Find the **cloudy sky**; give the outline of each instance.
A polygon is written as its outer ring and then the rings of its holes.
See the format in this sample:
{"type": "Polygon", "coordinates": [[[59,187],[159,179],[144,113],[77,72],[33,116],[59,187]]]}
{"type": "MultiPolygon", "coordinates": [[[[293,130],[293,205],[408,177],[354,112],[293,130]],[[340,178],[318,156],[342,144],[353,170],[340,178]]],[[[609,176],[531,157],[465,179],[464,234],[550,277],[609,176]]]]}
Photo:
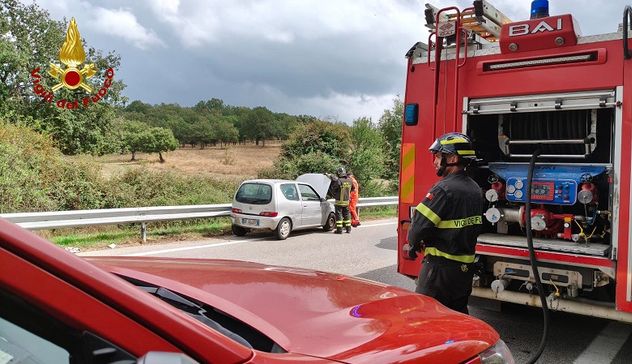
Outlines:
{"type": "MultiPolygon", "coordinates": [[[[38,4],[49,11],[53,19],[76,18],[81,36],[91,45],[106,52],[113,50],[122,56],[121,67],[115,76],[128,84],[124,94],[131,100],[140,100],[147,103],[177,103],[183,106],[192,106],[202,99],[221,98],[226,104],[252,107],[265,106],[273,111],[294,114],[309,114],[325,119],[349,122],[365,115],[377,121],[384,110],[391,107],[393,98],[403,94],[405,78],[405,53],[415,42],[428,39],[423,17],[424,1],[410,0],[110,0],[36,0],[38,4]]],[[[627,1],[551,0],[551,14],[573,13],[584,35],[615,32],[627,1]]],[[[529,18],[530,0],[496,0],[491,3],[515,21],[529,18]]],[[[456,5],[462,8],[471,5],[471,1],[431,1],[436,7],[456,5]]]]}

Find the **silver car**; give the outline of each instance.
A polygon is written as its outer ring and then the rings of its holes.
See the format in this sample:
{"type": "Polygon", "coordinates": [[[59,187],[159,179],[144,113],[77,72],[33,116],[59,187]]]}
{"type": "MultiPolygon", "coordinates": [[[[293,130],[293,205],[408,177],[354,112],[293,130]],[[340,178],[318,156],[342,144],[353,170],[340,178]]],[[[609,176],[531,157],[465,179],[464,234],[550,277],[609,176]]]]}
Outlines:
{"type": "Polygon", "coordinates": [[[252,230],[269,230],[274,231],[276,237],[281,240],[286,239],[293,230],[321,227],[326,231],[332,230],[335,226],[335,219],[332,203],[326,200],[325,196],[321,196],[310,183],[288,180],[257,179],[244,181],[240,186],[233,199],[231,217],[233,234],[241,236],[252,230]]]}

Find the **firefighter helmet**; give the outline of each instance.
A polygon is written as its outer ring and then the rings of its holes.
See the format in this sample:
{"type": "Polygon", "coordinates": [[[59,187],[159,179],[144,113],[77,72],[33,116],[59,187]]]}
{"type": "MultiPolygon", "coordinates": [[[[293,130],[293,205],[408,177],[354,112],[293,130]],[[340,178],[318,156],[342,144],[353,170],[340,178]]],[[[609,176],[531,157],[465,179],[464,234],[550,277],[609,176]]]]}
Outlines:
{"type": "Polygon", "coordinates": [[[346,175],[346,171],[344,167],[340,166],[337,170],[336,173],[338,177],[345,177],[346,175]]]}
{"type": "Polygon", "coordinates": [[[433,153],[454,154],[458,155],[460,158],[469,159],[476,159],[476,154],[470,139],[467,135],[461,133],[452,132],[443,135],[436,139],[428,150],[433,153]]]}

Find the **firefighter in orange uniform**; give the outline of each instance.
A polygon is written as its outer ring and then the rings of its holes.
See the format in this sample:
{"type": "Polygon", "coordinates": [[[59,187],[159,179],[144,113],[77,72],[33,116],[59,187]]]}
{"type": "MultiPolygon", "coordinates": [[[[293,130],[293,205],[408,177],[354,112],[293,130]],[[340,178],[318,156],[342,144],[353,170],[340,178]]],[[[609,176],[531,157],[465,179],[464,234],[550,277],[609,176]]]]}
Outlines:
{"type": "Polygon", "coordinates": [[[353,187],[350,196],[349,208],[351,216],[351,226],[356,227],[360,225],[359,216],[357,210],[357,204],[359,197],[359,185],[353,173],[349,172],[348,177],[351,181],[353,187]]]}

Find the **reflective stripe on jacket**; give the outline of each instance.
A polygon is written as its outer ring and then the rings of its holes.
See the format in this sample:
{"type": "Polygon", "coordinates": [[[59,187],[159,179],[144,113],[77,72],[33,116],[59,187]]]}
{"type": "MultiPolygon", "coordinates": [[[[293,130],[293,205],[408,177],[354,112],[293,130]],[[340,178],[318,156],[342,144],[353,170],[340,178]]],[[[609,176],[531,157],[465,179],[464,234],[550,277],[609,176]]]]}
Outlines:
{"type": "Polygon", "coordinates": [[[448,175],[435,184],[417,207],[411,223],[408,235],[408,243],[418,248],[423,244],[425,248],[425,254],[437,256],[464,263],[472,263],[474,259],[476,241],[482,226],[482,217],[484,202],[481,188],[469,177],[463,172],[459,172],[448,175]]]}

